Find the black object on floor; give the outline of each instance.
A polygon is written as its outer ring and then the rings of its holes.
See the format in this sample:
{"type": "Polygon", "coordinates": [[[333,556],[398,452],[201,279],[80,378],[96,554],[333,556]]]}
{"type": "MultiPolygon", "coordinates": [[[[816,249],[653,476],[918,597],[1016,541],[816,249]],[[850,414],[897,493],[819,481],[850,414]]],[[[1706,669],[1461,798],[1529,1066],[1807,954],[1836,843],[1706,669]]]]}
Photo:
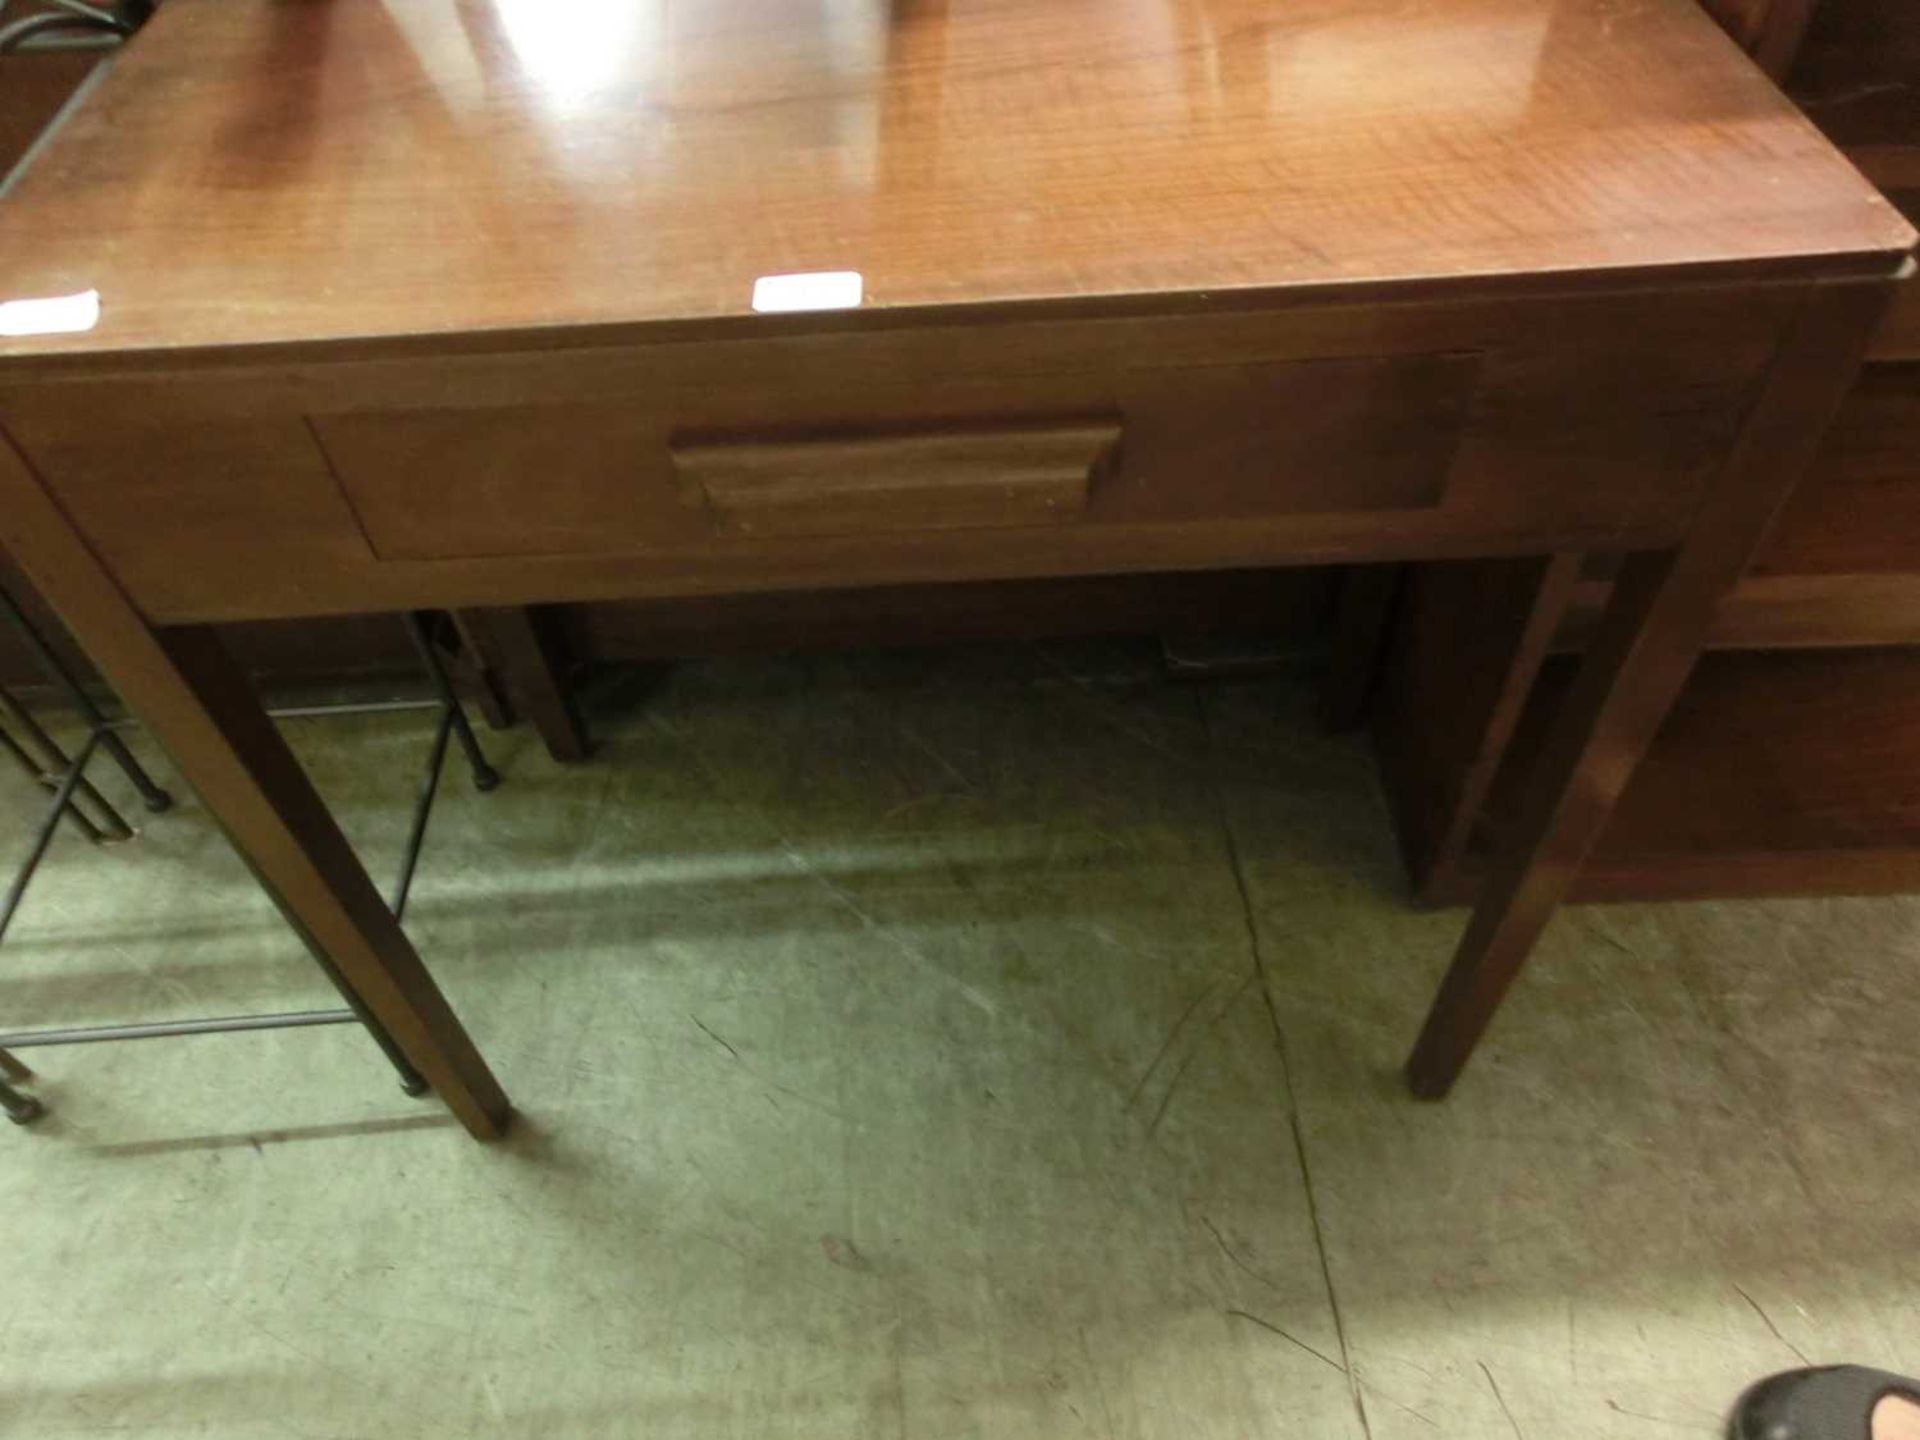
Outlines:
{"type": "MultiPolygon", "coordinates": [[[[41,666],[87,727],[87,736],[73,755],[63,750],[13,697],[0,689],[0,712],[18,728],[27,743],[0,728],[0,746],[52,794],[27,856],[0,901],[0,941],[4,938],[64,816],[87,838],[97,843],[133,838],[134,831],[85,776],[88,764],[102,748],[113,756],[150,811],[163,813],[173,802],[139,764],[118,732],[120,723],[106,716],[4,587],[0,589],[0,612],[21,634],[41,666]]],[[[361,1024],[394,1067],[406,1094],[423,1095],[429,1087],[392,1037],[318,947],[302,932],[310,954],[346,1002],[341,1008],[284,1013],[0,1033],[0,1111],[17,1124],[28,1124],[46,1112],[43,1102],[14,1088],[32,1073],[8,1052],[12,1049],[355,1023],[361,1024]]],[[[390,906],[398,920],[404,917],[450,742],[457,740],[479,791],[494,790],[501,778],[483,754],[428,629],[434,616],[422,611],[403,618],[434,694],[421,704],[439,713],[390,906]]],[[[395,708],[349,704],[312,707],[278,714],[331,714],[395,708]]]]}
{"type": "Polygon", "coordinates": [[[1920,1381],[1859,1365],[1792,1370],[1771,1377],[1750,1388],[1738,1402],[1728,1428],[1729,1440],[1871,1440],[1873,1411],[1890,1394],[1920,1402],[1920,1381]]]}

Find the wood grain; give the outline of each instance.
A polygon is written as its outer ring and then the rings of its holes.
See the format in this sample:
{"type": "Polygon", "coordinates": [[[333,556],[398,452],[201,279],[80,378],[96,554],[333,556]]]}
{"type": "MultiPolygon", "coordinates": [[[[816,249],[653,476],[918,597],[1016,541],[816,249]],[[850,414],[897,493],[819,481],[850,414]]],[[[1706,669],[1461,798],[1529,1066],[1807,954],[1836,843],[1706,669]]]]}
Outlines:
{"type": "MultiPolygon", "coordinates": [[[[1867,894],[1920,888],[1920,726],[1920,650],[1909,647],[1829,653],[1727,653],[1704,657],[1634,778],[1573,892],[1581,900],[1664,899],[1762,895],[1867,894]]],[[[1487,829],[1495,835],[1511,820],[1520,786],[1571,678],[1572,659],[1552,661],[1513,741],[1513,762],[1488,800],[1487,829]]],[[[1471,901],[1484,875],[1485,853],[1470,854],[1430,898],[1451,903],[1471,901]]]]}
{"type": "Polygon", "coordinates": [[[1498,288],[1530,276],[1718,267],[1807,273],[1809,258],[1895,253],[1911,243],[1902,223],[1690,0],[1446,0],[1413,8],[1394,0],[1175,0],[1148,8],[1095,0],[874,3],[715,0],[693,7],[585,6],[567,21],[503,0],[172,0],[23,179],[0,221],[0,297],[101,292],[103,320],[91,334],[0,342],[1,355],[169,349],[716,322],[742,334],[842,328],[929,307],[1243,302],[1247,292],[1458,282],[1498,288]],[[865,275],[864,308],[825,316],[755,316],[748,306],[761,275],[848,269],[865,275]]]}
{"type": "Polygon", "coordinates": [[[1715,649],[1849,648],[1894,645],[1920,645],[1920,573],[1779,575],[1749,576],[1718,610],[1708,643],[1715,649]]]}
{"type": "Polygon", "coordinates": [[[1050,424],[947,426],[878,433],[791,437],[678,435],[669,440],[668,456],[688,498],[705,511],[715,532],[724,535],[832,535],[879,529],[946,530],[1072,523],[1086,512],[1093,483],[1122,437],[1119,420],[1091,420],[1050,424]]]}

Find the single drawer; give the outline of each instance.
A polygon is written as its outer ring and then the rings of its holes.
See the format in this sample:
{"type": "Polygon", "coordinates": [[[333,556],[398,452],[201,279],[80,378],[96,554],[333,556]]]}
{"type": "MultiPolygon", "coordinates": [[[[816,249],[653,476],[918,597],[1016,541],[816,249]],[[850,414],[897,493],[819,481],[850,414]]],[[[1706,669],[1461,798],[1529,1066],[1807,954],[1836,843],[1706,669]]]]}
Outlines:
{"type": "Polygon", "coordinates": [[[854,409],[841,396],[785,397],[762,413],[701,407],[594,404],[385,411],[315,416],[312,429],[367,539],[382,559],[633,553],[706,542],[1097,526],[1128,523],[1424,509],[1440,505],[1481,362],[1469,353],[1027,377],[1018,384],[964,379],[937,389],[871,388],[854,409]]]}

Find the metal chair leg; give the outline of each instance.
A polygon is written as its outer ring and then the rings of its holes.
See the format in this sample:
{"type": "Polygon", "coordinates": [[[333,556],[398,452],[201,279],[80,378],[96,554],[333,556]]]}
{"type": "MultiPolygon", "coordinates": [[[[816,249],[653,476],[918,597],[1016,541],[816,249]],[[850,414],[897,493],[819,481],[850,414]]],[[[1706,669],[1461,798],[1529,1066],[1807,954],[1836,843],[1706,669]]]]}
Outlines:
{"type": "MultiPolygon", "coordinates": [[[[4,751],[15,763],[20,772],[34,784],[43,788],[50,788],[49,775],[4,726],[0,726],[0,751],[4,751]]],[[[77,804],[68,810],[67,818],[84,839],[93,844],[103,844],[109,837],[77,804]]]]}
{"type": "Polygon", "coordinates": [[[409,1060],[397,1042],[349,984],[320,945],[282,900],[277,890],[267,884],[253,864],[242,856],[254,881],[274,902],[288,926],[306,949],[310,957],[339,994],[345,1005],[396,1071],[403,1091],[412,1096],[424,1095],[430,1087],[409,1060]]]}
{"type": "MultiPolygon", "coordinates": [[[[107,816],[111,834],[130,837],[132,830],[85,778],[86,765],[100,748],[111,752],[152,811],[169,808],[172,798],[151,780],[112,727],[6,591],[0,587],[0,611],[19,630],[50,677],[59,682],[90,732],[77,754],[69,757],[6,692],[0,689],[0,707],[45,753],[56,770],[44,769],[8,731],[0,728],[0,746],[39,783],[53,785],[54,795],[28,858],[0,901],[0,938],[4,935],[63,815],[93,838],[100,838],[99,826],[74,802],[83,794],[107,816]]],[[[358,1021],[393,1065],[407,1094],[422,1095],[430,1088],[397,1043],[319,947],[283,906],[282,911],[325,975],[339,991],[348,1008],[338,1012],[305,1012],[296,1016],[259,1017],[14,1035],[6,1043],[63,1043],[230,1030],[358,1021]],[[250,1026],[238,1022],[263,1019],[275,1022],[250,1026]]],[[[501,779],[485,757],[430,636],[425,614],[410,613],[405,620],[435,693],[441,711],[392,904],[396,917],[404,913],[449,743],[458,740],[479,790],[491,791],[501,779]]],[[[26,1124],[44,1114],[44,1105],[6,1082],[26,1080],[32,1073],[5,1049],[0,1051],[0,1106],[15,1123],[26,1124]]]]}
{"type": "Polygon", "coordinates": [[[8,1082],[19,1083],[31,1079],[32,1071],[9,1051],[0,1050],[0,1075],[6,1078],[0,1081],[0,1108],[5,1110],[10,1120],[17,1124],[27,1124],[45,1113],[45,1107],[38,1099],[21,1094],[8,1082]]]}
{"type": "MultiPolygon", "coordinates": [[[[72,763],[72,758],[11,693],[0,687],[0,715],[7,723],[0,727],[0,749],[6,750],[21,770],[51,794],[72,763]],[[32,749],[13,734],[15,729],[31,743],[32,749]]],[[[91,843],[117,842],[132,839],[134,832],[118,811],[88,779],[82,778],[67,813],[69,819],[91,843]]]]}
{"type": "Polygon", "coordinates": [[[0,586],[0,610],[26,641],[42,668],[66,690],[72,704],[139,793],[147,809],[155,813],[167,811],[173,803],[170,795],[154,782],[69,670],[54,652],[5,588],[0,586]]]}
{"type": "Polygon", "coordinates": [[[408,633],[433,685],[436,695],[449,717],[453,734],[460,746],[470,768],[476,788],[483,792],[492,791],[500,782],[500,776],[487,760],[471,727],[463,705],[454,691],[438,651],[432,641],[422,612],[409,612],[405,618],[408,633]]]}
{"type": "Polygon", "coordinates": [[[308,948],[321,969],[338,991],[346,1004],[395,1070],[402,1092],[417,1098],[430,1092],[429,1084],[413,1065],[391,1034],[344,979],[323,952],[310,943],[308,948]]]}
{"type": "Polygon", "coordinates": [[[87,764],[97,748],[100,738],[97,732],[88,738],[66,772],[47,811],[37,829],[28,853],[0,901],[0,939],[3,939],[52,840],[62,816],[69,809],[87,764]]]}
{"type": "Polygon", "coordinates": [[[46,1112],[43,1103],[37,1099],[21,1093],[5,1082],[0,1082],[0,1109],[4,1109],[9,1120],[16,1124],[25,1125],[41,1117],[46,1112]]]}

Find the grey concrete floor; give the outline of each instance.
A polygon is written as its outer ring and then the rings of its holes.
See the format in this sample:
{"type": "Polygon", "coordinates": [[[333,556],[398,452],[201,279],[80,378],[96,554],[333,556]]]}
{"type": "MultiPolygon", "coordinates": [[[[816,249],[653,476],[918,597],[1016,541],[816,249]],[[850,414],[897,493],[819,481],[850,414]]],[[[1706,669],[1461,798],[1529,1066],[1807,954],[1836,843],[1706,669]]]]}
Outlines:
{"type": "MultiPolygon", "coordinates": [[[[1141,647],[1075,644],[682,666],[656,694],[604,697],[599,758],[562,770],[524,732],[488,738],[508,782],[489,797],[451,783],[430,838],[410,928],[522,1111],[512,1140],[474,1145],[429,1101],[407,1100],[362,1034],[340,1029],[32,1052],[52,1114],[30,1131],[0,1127],[0,1434],[190,1436],[1101,1437],[1706,1437],[1749,1378],[1810,1359],[1920,1368],[1920,905],[1902,900],[1590,907],[1560,917],[1456,1097],[1437,1107],[1405,1099],[1394,1075],[1462,922],[1404,904],[1381,801],[1363,747],[1316,733],[1304,683],[1168,684],[1141,647]]],[[[287,1008],[327,1000],[323,984],[191,800],[117,851],[63,840],[0,958],[0,1023],[16,1026],[287,1008]]],[[[289,722],[289,732],[377,876],[393,866],[425,736],[415,716],[289,722]]],[[[32,797],[6,776],[0,802],[18,816],[32,797]]]]}

